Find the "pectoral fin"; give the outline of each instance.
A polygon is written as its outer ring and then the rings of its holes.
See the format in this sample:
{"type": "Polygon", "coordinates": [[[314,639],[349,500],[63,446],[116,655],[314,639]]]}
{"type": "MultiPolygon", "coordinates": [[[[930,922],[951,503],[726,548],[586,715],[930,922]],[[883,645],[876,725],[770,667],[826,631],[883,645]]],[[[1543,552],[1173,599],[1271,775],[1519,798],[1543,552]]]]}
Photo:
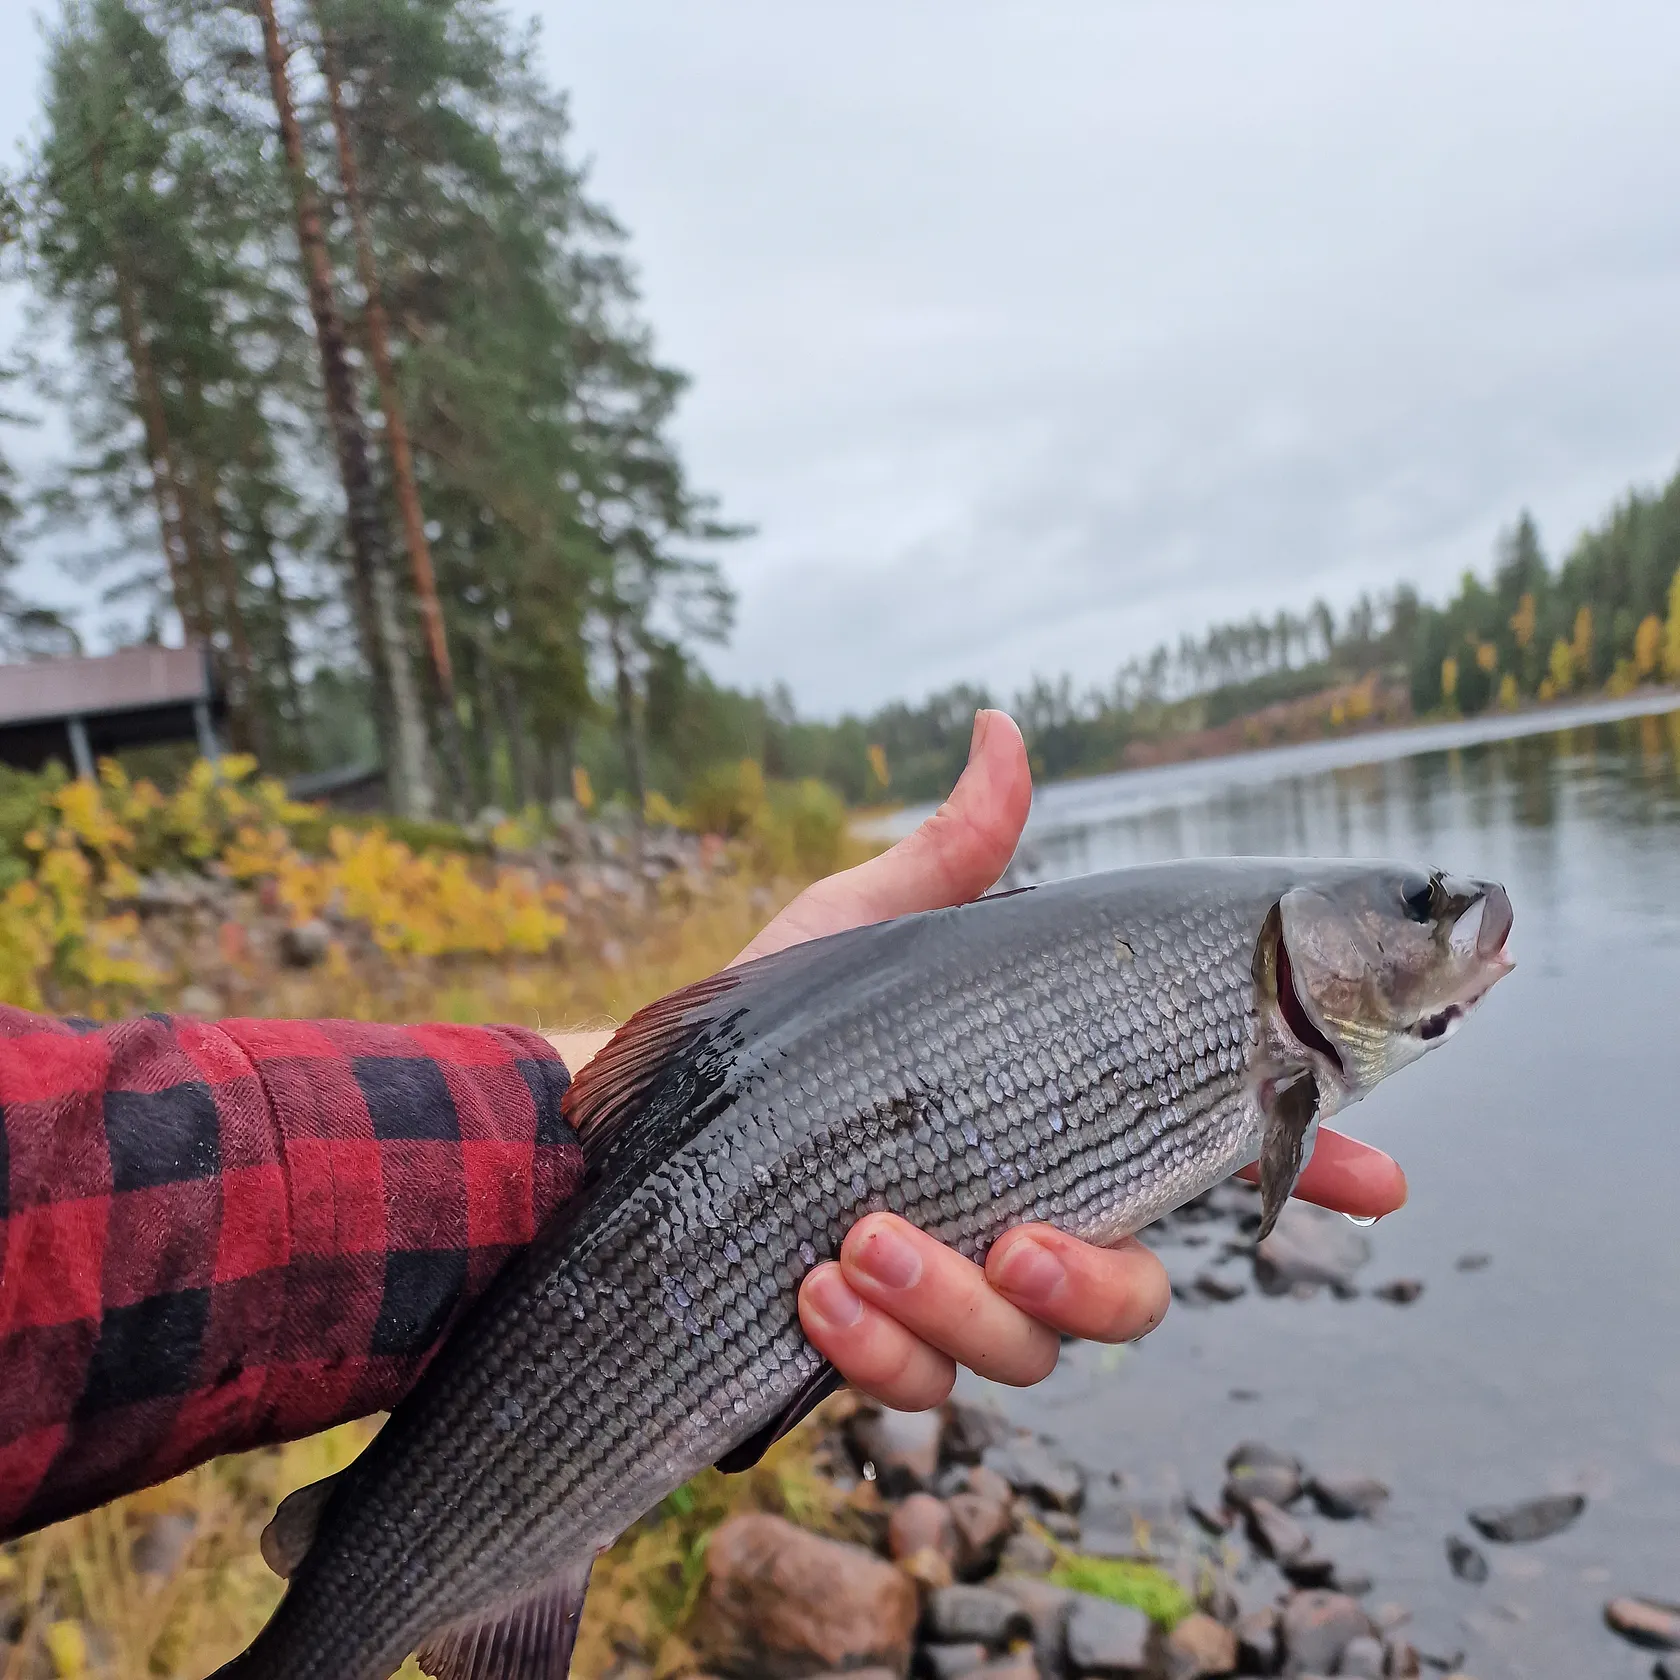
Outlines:
{"type": "Polygon", "coordinates": [[[1318,1115],[1319,1089],[1315,1076],[1309,1070],[1274,1092],[1266,1108],[1266,1121],[1259,1158],[1262,1216],[1257,1241],[1269,1236],[1310,1155],[1309,1138],[1318,1115]]]}
{"type": "Polygon", "coordinates": [[[275,1514],[263,1531],[260,1543],[261,1554],[273,1573],[288,1580],[313,1544],[322,1514],[339,1480],[340,1472],[288,1494],[280,1503],[275,1514]]]}

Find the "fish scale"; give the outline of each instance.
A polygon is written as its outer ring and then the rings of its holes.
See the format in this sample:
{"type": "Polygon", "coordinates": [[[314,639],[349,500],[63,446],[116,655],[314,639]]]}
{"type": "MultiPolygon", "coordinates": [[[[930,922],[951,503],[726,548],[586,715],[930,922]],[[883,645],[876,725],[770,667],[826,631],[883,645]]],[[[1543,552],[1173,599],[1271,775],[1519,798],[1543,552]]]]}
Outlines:
{"type": "MultiPolygon", "coordinates": [[[[772,1422],[824,1369],[798,1326],[797,1285],[865,1212],[890,1208],[976,1261],[1012,1225],[1042,1219],[1091,1241],[1114,1242],[1255,1159],[1264,1122],[1250,1069],[1261,1032],[1253,956],[1266,916],[1292,886],[1339,881],[1371,865],[1229,862],[1164,866],[1083,878],[837,935],[746,966],[691,1006],[665,1006],[673,1047],[609,1138],[584,1141],[591,1168],[580,1200],[504,1273],[330,1497],[316,1543],[294,1573],[282,1609],[229,1675],[251,1680],[307,1673],[322,1680],[383,1680],[440,1625],[482,1613],[585,1561],[678,1484],[772,1422]]],[[[515,1665],[459,1672],[517,1675],[515,1665]]]]}

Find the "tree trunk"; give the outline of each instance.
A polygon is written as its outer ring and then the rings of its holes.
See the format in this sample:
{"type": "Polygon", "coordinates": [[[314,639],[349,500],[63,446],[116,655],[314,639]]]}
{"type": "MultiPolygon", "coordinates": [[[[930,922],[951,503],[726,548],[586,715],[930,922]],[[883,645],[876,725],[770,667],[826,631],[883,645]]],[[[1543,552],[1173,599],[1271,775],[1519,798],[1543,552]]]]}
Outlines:
{"type": "Polygon", "coordinates": [[[617,722],[628,788],[632,804],[634,825],[639,834],[645,823],[646,792],[636,715],[634,682],[629,668],[628,647],[621,618],[611,619],[610,638],[615,667],[615,687],[617,722]]]}
{"type": "Polygon", "coordinates": [[[529,757],[529,744],[523,712],[516,687],[511,676],[504,672],[498,680],[504,727],[508,745],[509,766],[512,783],[512,801],[515,811],[523,811],[532,802],[532,787],[529,757]]]}
{"type": "Polygon", "coordinates": [[[293,187],[296,225],[321,365],[325,398],[346,498],[348,534],[362,637],[373,683],[375,716],[396,808],[409,816],[430,817],[435,805],[428,758],[423,709],[407,651],[365,431],[353,379],[316,189],[309,175],[291,94],[287,58],[272,0],[254,0],[264,36],[265,57],[285,155],[293,187]]]}
{"type": "Polygon", "coordinates": [[[371,236],[360,188],[359,172],[336,57],[316,3],[314,8],[336,141],[341,183],[353,230],[359,274],[366,301],[366,337],[385,417],[385,442],[410,565],[412,580],[439,700],[445,760],[454,803],[464,805],[469,795],[452,663],[416,479],[405,414],[391,358],[388,327],[371,236]]]}
{"type": "Polygon", "coordinates": [[[472,663],[472,716],[477,764],[477,777],[475,785],[476,811],[496,803],[497,790],[495,783],[494,681],[484,630],[471,633],[472,663]]]}

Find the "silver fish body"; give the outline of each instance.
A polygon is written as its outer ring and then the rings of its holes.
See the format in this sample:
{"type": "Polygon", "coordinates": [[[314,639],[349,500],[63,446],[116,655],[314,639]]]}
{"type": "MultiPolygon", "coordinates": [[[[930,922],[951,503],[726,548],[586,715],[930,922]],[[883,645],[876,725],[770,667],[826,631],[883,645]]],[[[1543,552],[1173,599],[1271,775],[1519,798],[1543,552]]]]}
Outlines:
{"type": "Polygon", "coordinates": [[[835,935],[720,975],[633,1019],[568,1095],[590,1164],[584,1193],[498,1280],[360,1459],[320,1499],[319,1529],[268,1629],[225,1673],[240,1680],[384,1680],[420,1645],[451,1680],[564,1673],[536,1648],[559,1633],[552,1582],[580,1584],[591,1558],[668,1492],[798,1406],[826,1370],[799,1330],[796,1288],[865,1212],[890,1208],[978,1261],[1004,1229],[1042,1219],[1094,1242],[1113,1243],[1260,1157],[1287,1097],[1311,1080],[1316,1097],[1281,1150],[1284,1195],[1306,1157],[1318,1119],[1370,1083],[1376,1050],[1364,1042],[1357,1083],[1343,1066],[1341,1029],[1305,992],[1278,999],[1279,980],[1348,961],[1338,944],[1289,929],[1289,916],[1365,917],[1380,941],[1409,926],[1446,971],[1390,1027],[1415,1039],[1448,1006],[1462,1014],[1501,971],[1509,908],[1498,888],[1456,887],[1426,925],[1403,905],[1418,873],[1367,864],[1242,860],[1160,866],[1081,878],[835,935]],[[494,1629],[523,1615],[533,1625],[515,1639],[494,1629]]]}

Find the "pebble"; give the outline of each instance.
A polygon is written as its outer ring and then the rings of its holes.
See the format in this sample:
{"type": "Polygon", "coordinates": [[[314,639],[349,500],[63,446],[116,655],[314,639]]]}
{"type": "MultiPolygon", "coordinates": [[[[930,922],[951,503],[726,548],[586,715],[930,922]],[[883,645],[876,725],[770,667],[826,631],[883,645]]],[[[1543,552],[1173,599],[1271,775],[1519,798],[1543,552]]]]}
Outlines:
{"type": "Polygon", "coordinates": [[[972,1672],[968,1680],[1040,1680],[1038,1668],[1032,1651],[1024,1647],[1019,1650],[994,1658],[972,1672]]]}
{"type": "Polygon", "coordinates": [[[1604,1616],[1609,1628],[1635,1644],[1659,1650],[1680,1650],[1680,1605],[1670,1604],[1631,1597],[1619,1597],[1605,1605],[1604,1616]]]}
{"type": "Polygon", "coordinates": [[[1247,1286],[1205,1271],[1197,1274],[1192,1286],[1201,1297],[1217,1303],[1229,1303],[1247,1294],[1247,1286]]]}
{"type": "Polygon", "coordinates": [[[1385,1652],[1382,1643],[1374,1637],[1367,1635],[1351,1639],[1341,1653],[1336,1671],[1338,1675],[1355,1677],[1359,1680],[1384,1680],[1385,1652]]]}
{"type": "Polygon", "coordinates": [[[891,1499],[927,1486],[937,1474],[943,1423],[938,1411],[903,1412],[883,1407],[861,1408],[849,1422],[852,1450],[861,1463],[873,1463],[882,1493],[891,1499]]]}
{"type": "Polygon", "coordinates": [[[933,1680],[956,1680],[985,1664],[989,1654],[987,1647],[977,1642],[955,1644],[941,1643],[926,1644],[921,1647],[920,1656],[933,1680]]]}
{"type": "Polygon", "coordinates": [[[1085,1478],[1078,1466],[1054,1453],[1042,1443],[1028,1436],[1020,1436],[1010,1441],[988,1447],[982,1455],[982,1464],[1002,1477],[1015,1492],[1027,1495],[1046,1507],[1070,1512],[1077,1511],[1083,1497],[1085,1478]]]}
{"type": "Polygon", "coordinates": [[[1458,1579],[1473,1584],[1480,1585],[1488,1579],[1489,1567],[1486,1558],[1477,1547],[1455,1536],[1449,1536],[1445,1544],[1446,1554],[1452,1572],[1458,1579]]]}
{"type": "Polygon", "coordinates": [[[1058,1680],[1065,1672],[1065,1627],[1070,1609],[1077,1595],[1070,1589],[1028,1577],[1000,1577],[995,1582],[996,1589],[1010,1598],[1027,1617],[1032,1627],[1032,1641],[1038,1668],[1046,1680],[1058,1680]]]}
{"type": "Polygon", "coordinates": [[[1249,1501],[1246,1508],[1247,1525],[1250,1539],[1266,1556],[1279,1561],[1307,1555],[1311,1546],[1310,1537],[1302,1526],[1271,1501],[1256,1497],[1249,1501]]]}
{"type": "Polygon", "coordinates": [[[1458,1271],[1467,1273],[1482,1270],[1491,1263],[1492,1256],[1484,1252],[1468,1252],[1459,1256],[1454,1266],[1458,1271]]]}
{"type": "Polygon", "coordinates": [[[1389,1500],[1390,1490],[1382,1482],[1370,1477],[1331,1477],[1315,1476],[1307,1484],[1308,1490],[1318,1510],[1324,1516],[1337,1521],[1372,1516],[1389,1500]]]}
{"type": "Polygon", "coordinates": [[[1392,1304],[1404,1306],[1412,1304],[1421,1297],[1425,1287],[1423,1281],[1418,1279],[1404,1278],[1392,1280],[1376,1287],[1372,1292],[1375,1297],[1392,1304]]]}
{"type": "Polygon", "coordinates": [[[1076,1594],[1067,1616],[1065,1646],[1068,1665],[1074,1675],[1112,1676],[1119,1680],[1147,1675],[1152,1668],[1151,1655],[1153,1624],[1143,1611],[1084,1594],[1076,1594]]]}
{"type": "Polygon", "coordinates": [[[987,1571],[994,1565],[1010,1532],[1012,1500],[1006,1487],[1003,1501],[977,1491],[951,1495],[946,1507],[955,1538],[955,1566],[959,1574],[971,1578],[987,1571]]]}
{"type": "Polygon", "coordinates": [[[1417,1680],[1423,1670],[1418,1652],[1407,1639],[1391,1636],[1384,1644],[1384,1680],[1417,1680]]]}
{"type": "Polygon", "coordinates": [[[1308,1294],[1325,1285],[1341,1295],[1354,1293],[1356,1272],[1371,1260],[1372,1250],[1368,1239],[1339,1215],[1296,1200],[1285,1205],[1273,1232],[1257,1246],[1254,1256],[1255,1280],[1264,1293],[1285,1295],[1298,1287],[1308,1294]]]}
{"type": "Polygon", "coordinates": [[[929,1549],[954,1566],[958,1556],[959,1536],[953,1513],[945,1503],[929,1494],[918,1492],[909,1495],[892,1510],[887,1529],[888,1552],[893,1559],[900,1561],[929,1549]]]}
{"type": "Polygon", "coordinates": [[[977,1642],[995,1650],[1013,1639],[1031,1635],[1031,1620],[1010,1596],[991,1588],[969,1585],[954,1585],[929,1593],[923,1617],[924,1630],[932,1640],[945,1643],[977,1642]]]}
{"type": "Polygon", "coordinates": [[[1180,1622],[1166,1640],[1165,1655],[1167,1680],[1196,1680],[1205,1676],[1221,1676],[1233,1673],[1237,1666],[1237,1639],[1234,1632],[1210,1615],[1196,1612],[1180,1622]]]}
{"type": "Polygon", "coordinates": [[[987,1447],[1006,1444],[1015,1433],[1014,1427],[1000,1409],[992,1405],[952,1399],[944,1406],[943,1452],[950,1461],[957,1464],[978,1465],[987,1447]]]}
{"type": "Polygon", "coordinates": [[[1586,1498],[1579,1494],[1542,1496],[1505,1507],[1481,1507],[1468,1512],[1469,1522],[1488,1540],[1505,1543],[1536,1541],[1557,1533],[1570,1526],[1586,1508],[1586,1498]]]}
{"type": "Polygon", "coordinates": [[[1680,1661],[1665,1659],[1659,1659],[1653,1670],[1653,1680],[1680,1680],[1680,1661]]]}
{"type": "Polygon", "coordinates": [[[1260,1465],[1241,1469],[1227,1480],[1222,1491],[1222,1497],[1227,1506],[1243,1509],[1254,1499],[1259,1498],[1279,1507],[1287,1506],[1299,1498],[1302,1490],[1301,1477],[1297,1471],[1285,1466],[1260,1465]]]}
{"type": "Polygon", "coordinates": [[[1361,1606],[1349,1596],[1327,1591],[1304,1591],[1294,1594],[1285,1604],[1280,1621],[1285,1675],[1334,1674],[1342,1653],[1352,1640],[1370,1635],[1371,1625],[1361,1606]]]}
{"type": "Polygon", "coordinates": [[[1040,1576],[1049,1574],[1056,1564],[1056,1555],[1049,1543],[1037,1535],[1024,1531],[1012,1535],[1006,1540],[999,1557],[998,1564],[999,1571],[1026,1576],[1040,1576]]]}
{"type": "Polygon", "coordinates": [[[1240,1617],[1235,1629],[1239,1651],[1239,1662],[1245,1672],[1269,1675],[1276,1672],[1281,1663],[1280,1617],[1275,1607],[1266,1606],[1240,1617]]]}

